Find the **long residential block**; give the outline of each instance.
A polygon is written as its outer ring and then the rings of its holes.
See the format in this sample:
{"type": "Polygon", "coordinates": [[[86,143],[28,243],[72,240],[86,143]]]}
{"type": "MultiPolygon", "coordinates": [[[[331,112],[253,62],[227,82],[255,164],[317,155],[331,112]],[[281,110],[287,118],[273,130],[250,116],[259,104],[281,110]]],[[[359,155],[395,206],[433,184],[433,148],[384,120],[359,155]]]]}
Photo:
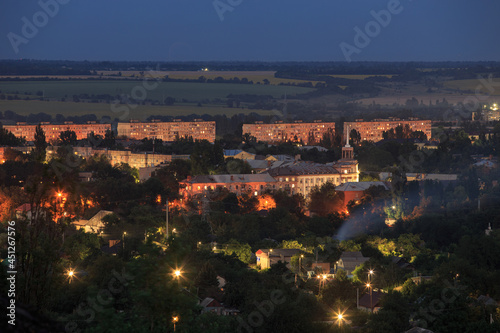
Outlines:
{"type": "MultiPolygon", "coordinates": [[[[63,124],[52,124],[45,122],[41,123],[40,125],[48,142],[52,142],[56,140],[60,137],[60,133],[66,131],[75,131],[78,140],[85,139],[92,132],[96,135],[104,137],[107,130],[111,131],[111,124],[102,124],[91,121],[84,124],[75,124],[71,122],[66,122],[63,124]]],[[[15,125],[5,125],[2,127],[13,133],[17,138],[24,138],[28,141],[34,141],[36,129],[37,125],[31,125],[23,122],[20,122],[15,125]]]]}
{"type": "Polygon", "coordinates": [[[414,119],[404,120],[393,118],[388,119],[378,119],[371,121],[363,121],[361,120],[353,122],[344,122],[344,133],[350,132],[354,129],[360,133],[361,139],[363,141],[370,141],[377,142],[383,140],[383,132],[392,129],[394,129],[398,126],[403,126],[408,125],[412,131],[422,131],[427,137],[427,139],[431,139],[432,134],[431,131],[431,120],[422,120],[414,119]]]}
{"type": "Polygon", "coordinates": [[[196,120],[187,122],[180,121],[164,122],[157,121],[147,122],[141,122],[133,121],[126,123],[118,123],[117,130],[119,136],[125,136],[132,139],[142,140],[143,139],[160,139],[169,142],[174,141],[179,138],[191,137],[195,140],[207,140],[214,143],[216,135],[216,125],[215,121],[208,121],[196,120]]]}
{"type": "Polygon", "coordinates": [[[249,134],[254,137],[259,141],[270,143],[293,142],[298,142],[302,141],[305,145],[311,145],[319,142],[323,139],[323,135],[330,130],[335,133],[335,122],[324,122],[318,121],[312,122],[306,122],[296,121],[298,122],[290,123],[278,122],[270,124],[265,124],[262,122],[257,122],[254,124],[244,124],[242,130],[242,134],[249,134]]]}

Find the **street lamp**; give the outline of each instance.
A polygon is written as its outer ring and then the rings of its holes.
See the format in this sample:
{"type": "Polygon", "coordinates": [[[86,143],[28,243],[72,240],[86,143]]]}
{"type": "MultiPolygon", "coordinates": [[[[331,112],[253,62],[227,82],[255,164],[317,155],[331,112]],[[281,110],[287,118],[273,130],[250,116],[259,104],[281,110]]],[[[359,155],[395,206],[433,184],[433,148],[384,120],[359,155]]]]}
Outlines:
{"type": "Polygon", "coordinates": [[[368,272],[368,281],[371,282],[372,278],[372,276],[374,273],[373,269],[370,269],[368,272]]]}
{"type": "Polygon", "coordinates": [[[177,268],[174,272],[174,276],[177,278],[179,278],[181,275],[181,271],[178,269],[177,268]]]}
{"type": "Polygon", "coordinates": [[[75,276],[75,273],[73,269],[70,268],[67,273],[69,282],[70,284],[72,280],[75,276]]]}
{"type": "Polygon", "coordinates": [[[299,258],[299,274],[303,273],[302,272],[302,260],[304,257],[304,256],[302,253],[299,258]]]}
{"type": "Polygon", "coordinates": [[[367,283],[366,285],[368,289],[369,287],[370,297],[370,309],[373,314],[373,310],[372,295],[372,287],[370,283],[367,283]]]}
{"type": "Polygon", "coordinates": [[[125,230],[122,235],[122,243],[123,251],[123,255],[125,255],[125,237],[127,234],[127,233],[125,230]]]}
{"type": "Polygon", "coordinates": [[[178,316],[174,316],[172,319],[172,321],[174,325],[174,333],[176,330],[176,323],[179,321],[179,317],[178,316]]]}

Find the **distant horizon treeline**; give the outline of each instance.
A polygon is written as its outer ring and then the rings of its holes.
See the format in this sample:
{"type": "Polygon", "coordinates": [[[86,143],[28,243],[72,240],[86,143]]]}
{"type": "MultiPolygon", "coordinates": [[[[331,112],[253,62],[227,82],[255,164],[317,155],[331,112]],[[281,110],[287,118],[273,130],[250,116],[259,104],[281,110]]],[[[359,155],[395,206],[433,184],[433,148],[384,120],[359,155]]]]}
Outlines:
{"type": "Polygon", "coordinates": [[[424,61],[418,62],[379,62],[375,61],[353,62],[349,63],[341,61],[335,62],[293,61],[278,62],[256,61],[177,61],[173,62],[157,61],[92,61],[17,59],[0,60],[0,75],[91,75],[92,71],[103,70],[121,71],[126,70],[164,70],[197,71],[203,68],[209,68],[209,70],[230,71],[277,71],[283,74],[290,73],[299,73],[316,75],[335,74],[351,75],[355,74],[374,75],[400,75],[406,72],[418,69],[432,69],[453,75],[460,72],[466,72],[481,73],[486,72],[495,73],[496,76],[500,75],[500,61],[451,61],[429,62],[424,61]]]}

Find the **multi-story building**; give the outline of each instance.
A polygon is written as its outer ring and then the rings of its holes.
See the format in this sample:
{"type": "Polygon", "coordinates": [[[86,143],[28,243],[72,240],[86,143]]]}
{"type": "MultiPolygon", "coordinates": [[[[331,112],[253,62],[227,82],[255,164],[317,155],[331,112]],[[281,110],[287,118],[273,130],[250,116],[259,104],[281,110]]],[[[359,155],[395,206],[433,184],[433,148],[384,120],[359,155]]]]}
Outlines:
{"type": "MultiPolygon", "coordinates": [[[[75,124],[72,122],[64,122],[64,124],[53,124],[46,122],[39,123],[44,132],[47,142],[54,142],[60,137],[60,133],[68,130],[75,132],[78,140],[85,139],[92,132],[96,135],[105,136],[106,132],[111,130],[111,124],[105,124],[97,123],[94,121],[90,121],[85,124],[75,124]]],[[[5,125],[2,127],[13,133],[17,138],[24,138],[28,141],[34,141],[36,129],[37,125],[30,125],[23,122],[19,122],[15,125],[5,125]]]]}
{"type": "Polygon", "coordinates": [[[497,103],[494,103],[490,105],[483,105],[482,109],[478,112],[473,112],[472,115],[472,120],[475,121],[484,121],[488,122],[493,121],[499,121],[500,119],[500,109],[497,103]]]}
{"type": "Polygon", "coordinates": [[[299,161],[295,161],[282,164],[278,167],[268,170],[269,174],[276,179],[276,190],[282,190],[290,194],[302,194],[306,199],[317,185],[319,187],[330,181],[335,187],[347,182],[359,182],[359,176],[358,163],[353,157],[353,148],[348,145],[342,149],[343,156],[339,161],[327,164],[320,164],[311,162],[299,161]]]}
{"type": "Polygon", "coordinates": [[[179,120],[175,120],[171,122],[162,122],[153,120],[152,122],[140,122],[132,120],[131,122],[125,123],[118,123],[117,130],[119,136],[125,136],[132,139],[142,140],[143,139],[159,139],[170,142],[180,138],[191,137],[195,140],[207,140],[214,143],[216,135],[216,125],[215,121],[203,121],[200,119],[196,119],[195,121],[183,122],[179,120]]]}
{"type": "Polygon", "coordinates": [[[193,177],[189,177],[180,183],[180,194],[185,198],[204,193],[205,191],[225,188],[236,195],[248,194],[256,196],[261,194],[266,191],[275,189],[276,180],[267,173],[262,174],[236,174],[214,175],[201,175],[193,177]]]}
{"type": "MultiPolygon", "coordinates": [[[[167,164],[176,159],[189,159],[189,155],[171,155],[148,152],[133,152],[129,150],[112,150],[100,148],[86,147],[73,147],[73,151],[75,155],[84,159],[97,155],[105,155],[113,166],[123,163],[129,164],[129,166],[137,169],[158,166],[163,164],[167,164]]],[[[48,146],[46,150],[46,158],[49,160],[57,155],[58,146],[48,146]]],[[[11,147],[9,148],[21,152],[24,154],[29,154],[35,147],[11,147]]],[[[6,152],[7,147],[0,147],[0,164],[4,163],[7,159],[5,152],[6,152]]]]}
{"type": "Polygon", "coordinates": [[[226,188],[231,192],[240,195],[244,193],[251,193],[254,195],[259,195],[267,191],[273,192],[280,190],[284,191],[289,194],[301,194],[307,198],[315,187],[330,182],[337,186],[343,183],[350,182],[359,182],[359,176],[358,163],[353,157],[353,148],[348,145],[342,149],[343,154],[342,158],[336,162],[328,164],[320,164],[311,162],[297,161],[292,161],[281,163],[278,167],[272,168],[263,173],[257,174],[213,175],[205,175],[187,179],[181,183],[181,188],[180,193],[185,197],[198,195],[210,190],[214,190],[218,188],[226,188]]]}
{"type": "Polygon", "coordinates": [[[272,124],[265,124],[262,122],[257,122],[254,124],[244,124],[242,130],[243,134],[249,134],[254,137],[259,141],[271,143],[278,143],[290,141],[294,142],[298,142],[302,141],[305,145],[312,145],[321,141],[325,132],[331,130],[333,134],[335,130],[335,122],[325,122],[317,121],[309,123],[298,121],[291,123],[286,123],[279,121],[272,124]]]}
{"type": "Polygon", "coordinates": [[[362,141],[370,141],[377,142],[383,140],[383,132],[392,129],[394,129],[398,126],[404,126],[408,125],[412,131],[422,131],[427,137],[427,139],[431,139],[432,134],[431,131],[431,120],[421,120],[415,119],[403,120],[395,118],[388,119],[376,119],[372,121],[367,121],[357,120],[354,122],[344,122],[344,133],[349,133],[354,129],[359,133],[362,141]]]}

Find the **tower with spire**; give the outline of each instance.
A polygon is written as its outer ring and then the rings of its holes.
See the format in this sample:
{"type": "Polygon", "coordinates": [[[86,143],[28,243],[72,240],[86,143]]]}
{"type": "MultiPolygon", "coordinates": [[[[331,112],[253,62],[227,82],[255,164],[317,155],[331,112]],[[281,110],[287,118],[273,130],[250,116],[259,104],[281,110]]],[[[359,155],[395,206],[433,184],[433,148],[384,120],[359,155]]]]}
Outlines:
{"type": "Polygon", "coordinates": [[[354,154],[353,147],[350,146],[349,141],[349,127],[347,127],[346,136],[346,144],[342,149],[342,156],[341,161],[347,161],[354,160],[354,154]]]}

